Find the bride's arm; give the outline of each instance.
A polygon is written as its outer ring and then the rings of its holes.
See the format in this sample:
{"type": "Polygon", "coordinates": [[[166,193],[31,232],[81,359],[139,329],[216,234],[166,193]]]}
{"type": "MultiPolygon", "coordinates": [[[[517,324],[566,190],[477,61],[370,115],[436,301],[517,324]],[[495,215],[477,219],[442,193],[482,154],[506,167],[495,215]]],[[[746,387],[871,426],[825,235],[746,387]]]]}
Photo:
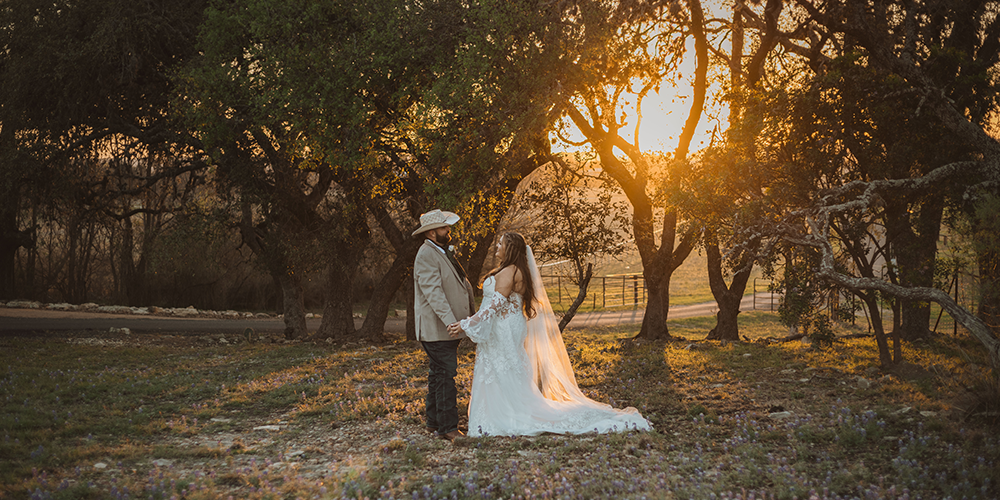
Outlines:
{"type": "Polygon", "coordinates": [[[490,302],[486,307],[482,307],[475,315],[448,326],[449,333],[453,336],[458,336],[464,331],[469,338],[478,343],[487,338],[491,330],[492,322],[496,317],[505,317],[512,311],[516,311],[516,304],[510,301],[509,297],[514,287],[514,267],[510,266],[502,270],[494,276],[496,283],[490,302]]]}

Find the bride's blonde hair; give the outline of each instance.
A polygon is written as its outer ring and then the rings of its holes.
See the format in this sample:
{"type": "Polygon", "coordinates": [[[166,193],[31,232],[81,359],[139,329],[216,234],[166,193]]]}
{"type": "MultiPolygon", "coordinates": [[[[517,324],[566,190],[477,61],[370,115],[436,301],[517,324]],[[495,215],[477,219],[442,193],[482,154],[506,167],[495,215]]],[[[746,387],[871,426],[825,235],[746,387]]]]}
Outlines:
{"type": "Polygon", "coordinates": [[[499,265],[486,276],[492,276],[509,266],[514,266],[517,272],[522,274],[525,286],[525,291],[522,295],[524,312],[528,318],[534,318],[536,314],[535,308],[534,285],[527,259],[527,246],[523,236],[515,232],[505,232],[499,238],[506,245],[499,265]]]}

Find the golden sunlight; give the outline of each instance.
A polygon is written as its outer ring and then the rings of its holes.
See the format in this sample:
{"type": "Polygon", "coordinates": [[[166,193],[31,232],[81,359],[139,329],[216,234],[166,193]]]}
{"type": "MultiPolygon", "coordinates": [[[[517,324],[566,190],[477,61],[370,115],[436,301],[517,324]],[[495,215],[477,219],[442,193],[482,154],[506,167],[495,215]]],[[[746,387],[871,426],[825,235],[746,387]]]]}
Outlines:
{"type": "MultiPolygon", "coordinates": [[[[677,148],[680,135],[691,110],[691,86],[686,82],[679,86],[661,88],[660,94],[650,93],[643,99],[641,111],[641,123],[636,112],[635,97],[623,109],[629,126],[621,131],[623,138],[636,145],[635,127],[638,122],[638,145],[641,150],[648,153],[671,152],[677,148]]],[[[718,89],[709,88],[709,99],[703,112],[689,150],[694,153],[710,145],[714,133],[718,136],[724,125],[717,119],[721,114],[718,109],[713,109],[711,92],[718,89]]]]}
{"type": "MultiPolygon", "coordinates": [[[[694,49],[691,41],[684,60],[680,65],[679,74],[684,75],[683,80],[676,82],[664,81],[658,92],[651,91],[642,99],[640,122],[637,93],[641,90],[641,83],[636,81],[630,93],[623,93],[616,114],[621,122],[626,124],[619,132],[622,138],[633,144],[637,144],[641,151],[648,154],[671,153],[677,148],[680,135],[691,110],[695,64],[694,49]],[[638,128],[638,143],[636,142],[637,124],[638,128]]],[[[728,105],[719,98],[722,88],[710,73],[706,102],[690,147],[690,154],[694,154],[710,145],[713,140],[718,140],[727,125],[728,105]]],[[[571,142],[582,142],[584,138],[581,132],[567,119],[563,131],[571,142]]],[[[554,147],[563,151],[577,151],[577,147],[561,142],[554,147]]],[[[610,95],[614,89],[608,89],[610,95]]]]}

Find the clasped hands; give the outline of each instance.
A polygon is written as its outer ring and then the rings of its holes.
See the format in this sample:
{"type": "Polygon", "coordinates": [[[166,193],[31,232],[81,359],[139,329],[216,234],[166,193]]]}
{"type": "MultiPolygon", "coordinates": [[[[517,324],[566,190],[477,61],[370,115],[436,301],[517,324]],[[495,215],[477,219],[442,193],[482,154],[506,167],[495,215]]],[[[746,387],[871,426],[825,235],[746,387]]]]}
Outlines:
{"type": "Polygon", "coordinates": [[[450,336],[454,338],[457,338],[461,336],[463,332],[459,322],[456,322],[446,326],[447,331],[450,336]]]}

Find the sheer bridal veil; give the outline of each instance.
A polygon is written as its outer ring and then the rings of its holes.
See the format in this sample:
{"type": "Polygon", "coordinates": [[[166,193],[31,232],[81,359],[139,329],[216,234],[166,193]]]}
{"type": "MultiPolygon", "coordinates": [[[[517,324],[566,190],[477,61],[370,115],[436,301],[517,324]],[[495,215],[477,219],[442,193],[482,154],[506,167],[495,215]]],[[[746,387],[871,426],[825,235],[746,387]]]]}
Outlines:
{"type": "Polygon", "coordinates": [[[567,353],[558,324],[545,290],[532,250],[529,245],[526,253],[536,305],[536,316],[527,320],[527,331],[525,346],[532,369],[533,378],[541,393],[547,400],[568,401],[594,406],[607,407],[606,405],[587,398],[578,387],[572,366],[567,353]]]}

